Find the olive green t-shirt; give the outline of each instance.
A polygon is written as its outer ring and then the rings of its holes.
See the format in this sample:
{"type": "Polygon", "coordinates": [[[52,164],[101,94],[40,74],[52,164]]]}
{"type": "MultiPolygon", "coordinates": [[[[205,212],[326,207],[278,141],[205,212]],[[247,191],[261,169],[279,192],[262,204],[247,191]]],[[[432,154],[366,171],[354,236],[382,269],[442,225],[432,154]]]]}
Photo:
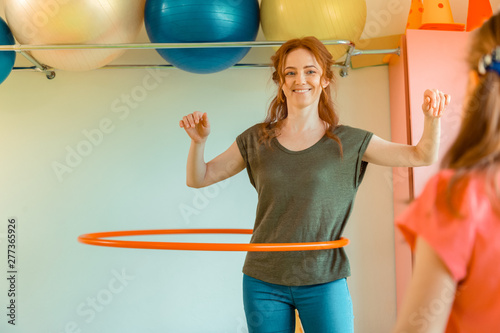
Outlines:
{"type": "MultiPolygon", "coordinates": [[[[342,158],[338,143],[325,136],[312,146],[302,151],[290,151],[280,144],[276,138],[272,139],[271,146],[259,143],[260,125],[256,124],[237,137],[236,141],[245,163],[251,184],[257,189],[258,201],[252,243],[293,243],[339,240],[352,210],[356,193],[364,175],[368,163],[361,160],[373,133],[347,126],[340,125],[333,131],[341,139],[343,150],[342,158]]],[[[244,274],[269,283],[291,286],[298,286],[325,283],[349,276],[350,270],[349,263],[344,248],[324,250],[276,252],[248,252],[243,269],[244,274]]]]}

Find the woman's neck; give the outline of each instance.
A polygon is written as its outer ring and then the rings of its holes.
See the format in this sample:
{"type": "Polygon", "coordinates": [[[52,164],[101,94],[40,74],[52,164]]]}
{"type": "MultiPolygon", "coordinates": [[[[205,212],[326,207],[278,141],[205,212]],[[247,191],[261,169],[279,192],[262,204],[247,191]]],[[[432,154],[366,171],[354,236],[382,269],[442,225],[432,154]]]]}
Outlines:
{"type": "Polygon", "coordinates": [[[305,131],[316,130],[321,128],[324,129],[326,124],[324,122],[319,116],[317,105],[316,107],[310,107],[302,109],[294,108],[288,108],[288,114],[286,119],[284,119],[283,130],[292,133],[297,133],[305,131]]]}

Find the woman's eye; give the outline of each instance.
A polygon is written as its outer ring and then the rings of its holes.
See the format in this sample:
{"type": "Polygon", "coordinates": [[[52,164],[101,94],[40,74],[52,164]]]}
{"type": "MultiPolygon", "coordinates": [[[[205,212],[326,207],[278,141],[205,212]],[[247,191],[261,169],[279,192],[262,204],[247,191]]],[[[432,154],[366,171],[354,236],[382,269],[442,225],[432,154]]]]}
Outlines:
{"type": "Polygon", "coordinates": [[[313,70],[311,70],[306,73],[311,75],[317,73],[313,70]]]}
{"type": "Polygon", "coordinates": [[[285,73],[286,76],[290,76],[295,75],[295,72],[289,72],[285,73]]]}

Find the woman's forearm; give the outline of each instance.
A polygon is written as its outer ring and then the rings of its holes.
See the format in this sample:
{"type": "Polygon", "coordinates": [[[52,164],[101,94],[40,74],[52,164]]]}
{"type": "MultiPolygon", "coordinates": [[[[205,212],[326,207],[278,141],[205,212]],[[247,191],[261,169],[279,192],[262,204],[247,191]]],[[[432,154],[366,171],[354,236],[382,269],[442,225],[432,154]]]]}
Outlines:
{"type": "Polygon", "coordinates": [[[201,142],[196,142],[192,139],[188,155],[187,163],[186,182],[187,186],[197,188],[203,187],[207,171],[207,165],[204,160],[205,141],[201,142]]]}
{"type": "Polygon", "coordinates": [[[441,130],[441,122],[440,118],[429,117],[425,117],[424,124],[424,128],[421,139],[415,147],[416,154],[423,165],[429,165],[435,163],[438,159],[440,142],[441,130]]]}

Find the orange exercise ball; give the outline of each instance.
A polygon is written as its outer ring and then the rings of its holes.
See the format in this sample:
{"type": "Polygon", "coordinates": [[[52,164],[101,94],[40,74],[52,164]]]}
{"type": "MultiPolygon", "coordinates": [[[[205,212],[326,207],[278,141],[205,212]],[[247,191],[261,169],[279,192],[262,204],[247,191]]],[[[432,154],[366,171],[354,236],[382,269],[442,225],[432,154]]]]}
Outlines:
{"type": "MultiPolygon", "coordinates": [[[[261,23],[264,34],[267,40],[274,41],[286,40],[308,36],[314,36],[321,40],[327,40],[340,39],[352,41],[356,43],[360,38],[365,26],[367,14],[367,9],[365,0],[316,0],[312,1],[298,0],[262,0],[261,5],[261,23]]],[[[340,46],[328,46],[328,48],[333,55],[334,59],[338,59],[346,53],[347,48],[340,46]]]]}
{"type": "MultiPolygon", "coordinates": [[[[100,44],[133,43],[143,24],[145,0],[5,0],[5,15],[14,36],[20,44],[31,45],[81,44],[100,44]]],[[[104,66],[122,54],[125,50],[113,49],[103,49],[101,50],[39,50],[30,52],[33,57],[43,64],[59,69],[71,71],[85,71],[94,69],[104,66]]]]}

